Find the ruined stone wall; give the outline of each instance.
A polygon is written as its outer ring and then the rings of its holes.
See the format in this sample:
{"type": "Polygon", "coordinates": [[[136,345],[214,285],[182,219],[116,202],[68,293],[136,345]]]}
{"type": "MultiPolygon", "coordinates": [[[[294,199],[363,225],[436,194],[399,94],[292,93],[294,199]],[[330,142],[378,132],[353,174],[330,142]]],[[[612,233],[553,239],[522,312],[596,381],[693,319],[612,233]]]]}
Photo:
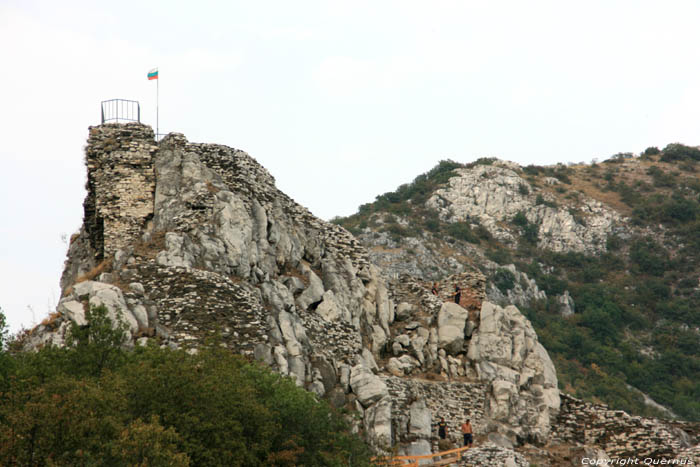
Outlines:
{"type": "Polygon", "coordinates": [[[153,214],[155,183],[153,159],[158,148],[151,127],[131,122],[130,124],[108,124],[90,127],[88,144],[86,148],[87,182],[87,196],[84,202],[84,225],[90,244],[96,253],[98,260],[110,257],[117,250],[133,244],[140,234],[147,221],[153,214]]]}
{"type": "Polygon", "coordinates": [[[144,292],[141,297],[131,297],[132,293],[125,293],[125,299],[136,298],[146,307],[149,314],[149,323],[157,336],[163,337],[183,348],[195,348],[201,346],[208,338],[217,337],[226,346],[237,353],[252,356],[256,344],[266,342],[265,325],[267,313],[264,309],[257,289],[245,283],[236,283],[222,275],[208,271],[158,265],[153,259],[125,265],[119,276],[120,281],[142,284],[144,292]]]}
{"type": "MultiPolygon", "coordinates": [[[[462,438],[460,428],[465,419],[469,418],[476,434],[485,432],[486,425],[485,412],[485,397],[487,393],[488,384],[477,382],[458,382],[424,381],[388,376],[382,378],[388,388],[389,393],[392,399],[392,421],[395,426],[393,432],[400,437],[407,432],[406,427],[408,423],[409,406],[414,400],[423,399],[430,410],[433,424],[437,423],[442,416],[448,424],[448,431],[451,439],[461,445],[462,438]]],[[[433,427],[433,436],[437,436],[437,428],[433,427]]]]}
{"type": "Polygon", "coordinates": [[[661,420],[630,415],[620,410],[611,410],[606,406],[585,402],[562,393],[560,412],[552,424],[552,439],[561,442],[570,442],[588,445],[599,445],[611,458],[638,457],[672,458],[681,450],[681,439],[686,436],[678,431],[680,426],[675,427],[661,420]]]}

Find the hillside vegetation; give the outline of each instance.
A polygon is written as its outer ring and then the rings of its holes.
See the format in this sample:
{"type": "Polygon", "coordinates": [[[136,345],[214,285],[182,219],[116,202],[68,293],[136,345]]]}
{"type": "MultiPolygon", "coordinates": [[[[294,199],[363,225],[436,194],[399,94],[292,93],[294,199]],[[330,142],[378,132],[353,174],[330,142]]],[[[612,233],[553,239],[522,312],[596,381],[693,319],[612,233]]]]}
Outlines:
{"type": "MultiPolygon", "coordinates": [[[[229,465],[234,466],[369,465],[369,450],[359,438],[351,433],[344,417],[312,394],[297,387],[291,380],[218,347],[216,342],[196,354],[151,345],[127,351],[121,347],[125,328],[113,329],[103,306],[88,313],[89,325],[83,328],[72,327],[70,344],[64,348],[46,347],[37,352],[12,351],[16,343],[9,342],[9,350],[0,351],[0,465],[70,466],[76,465],[145,466],[229,465]]],[[[0,311],[0,331],[4,322],[0,311]]],[[[8,347],[0,339],[0,349],[8,347]]]]}
{"type": "Polygon", "coordinates": [[[517,236],[516,243],[499,242],[482,226],[484,219],[468,219],[448,222],[425,204],[434,192],[463,169],[496,163],[496,159],[482,159],[467,165],[448,160],[395,191],[378,196],[375,202],[361,206],[357,215],[335,219],[370,247],[377,235],[388,235],[400,247],[408,238],[419,239],[436,255],[470,256],[470,262],[490,274],[490,279],[503,293],[514,287],[514,275],[507,269],[484,268],[485,263],[514,264],[518,270],[527,273],[547,295],[547,301],[532,301],[520,308],[527,315],[556,364],[561,389],[576,396],[639,414],[660,414],[644,402],[640,390],[684,419],[700,420],[700,206],[700,149],[672,143],[663,149],[649,148],[640,155],[620,153],[601,163],[549,166],[528,166],[521,169],[520,195],[536,195],[536,204],[569,211],[576,223],[586,226],[587,216],[576,207],[584,198],[597,200],[625,216],[623,224],[609,233],[603,252],[552,251],[538,247],[538,227],[520,212],[505,223],[517,236]],[[557,297],[568,290],[575,304],[575,314],[563,316],[557,297]]]}

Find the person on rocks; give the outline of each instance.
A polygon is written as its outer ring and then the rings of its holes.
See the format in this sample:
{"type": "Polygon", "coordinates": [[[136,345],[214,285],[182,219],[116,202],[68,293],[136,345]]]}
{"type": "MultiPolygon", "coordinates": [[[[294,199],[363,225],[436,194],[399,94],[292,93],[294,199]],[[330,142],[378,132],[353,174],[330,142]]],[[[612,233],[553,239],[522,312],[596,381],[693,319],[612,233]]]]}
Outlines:
{"type": "Polygon", "coordinates": [[[471,447],[473,443],[473,429],[469,419],[465,419],[467,420],[461,425],[461,430],[463,434],[464,442],[464,446],[467,446],[471,447]]]}
{"type": "Polygon", "coordinates": [[[455,302],[456,304],[460,304],[461,296],[461,288],[458,286],[460,285],[455,284],[455,291],[453,295],[454,295],[455,302]]]}
{"type": "Polygon", "coordinates": [[[439,291],[438,286],[439,288],[439,284],[438,282],[434,282],[432,286],[431,293],[436,296],[440,295],[439,294],[439,291]]]}
{"type": "Polygon", "coordinates": [[[438,424],[438,434],[439,438],[443,440],[447,438],[448,430],[447,424],[445,421],[444,417],[441,417],[440,421],[438,424]]]}

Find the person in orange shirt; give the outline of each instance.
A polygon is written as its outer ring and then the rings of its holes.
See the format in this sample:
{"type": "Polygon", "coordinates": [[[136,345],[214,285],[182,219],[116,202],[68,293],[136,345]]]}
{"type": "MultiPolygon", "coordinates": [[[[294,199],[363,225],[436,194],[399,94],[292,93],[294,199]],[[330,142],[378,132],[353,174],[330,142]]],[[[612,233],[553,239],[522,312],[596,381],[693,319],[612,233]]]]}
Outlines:
{"type": "Polygon", "coordinates": [[[473,429],[469,418],[461,425],[461,430],[463,434],[464,440],[464,446],[468,446],[471,447],[473,443],[473,429]]]}

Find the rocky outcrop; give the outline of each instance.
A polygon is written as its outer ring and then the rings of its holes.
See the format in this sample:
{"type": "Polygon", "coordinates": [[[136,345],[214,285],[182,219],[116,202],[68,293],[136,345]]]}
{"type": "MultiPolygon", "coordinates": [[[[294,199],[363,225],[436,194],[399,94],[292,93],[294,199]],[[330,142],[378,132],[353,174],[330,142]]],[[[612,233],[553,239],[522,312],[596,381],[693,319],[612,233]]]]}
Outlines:
{"type": "Polygon", "coordinates": [[[437,330],[439,347],[444,349],[451,354],[456,354],[464,350],[465,338],[465,332],[469,315],[468,311],[455,303],[445,302],[438,313],[437,330]]]}
{"type": "MultiPolygon", "coordinates": [[[[464,258],[477,257],[481,256],[479,250],[469,245],[459,245],[458,249],[448,254],[437,253],[448,250],[448,246],[440,239],[426,232],[419,237],[393,238],[389,233],[374,231],[368,227],[357,235],[358,240],[368,248],[370,260],[380,268],[388,278],[397,279],[401,276],[405,275],[426,280],[438,280],[451,275],[460,273],[473,269],[464,262],[464,258]]],[[[399,219],[399,221],[408,224],[408,219],[399,219]]]]}
{"type": "Polygon", "coordinates": [[[518,306],[529,306],[533,301],[546,300],[547,296],[544,290],[540,290],[535,280],[531,278],[525,273],[518,270],[514,264],[499,266],[494,263],[486,265],[490,272],[490,280],[487,289],[487,296],[488,300],[502,306],[506,306],[510,304],[518,306]],[[504,276],[510,275],[506,284],[502,284],[504,276]]]}
{"type": "Polygon", "coordinates": [[[526,440],[543,443],[548,439],[550,428],[550,417],[558,412],[560,402],[555,368],[544,347],[538,342],[536,334],[528,320],[513,306],[502,308],[489,302],[484,302],[480,314],[480,325],[473,333],[469,346],[468,357],[475,365],[479,378],[490,383],[490,391],[487,401],[487,409],[493,424],[493,429],[513,439],[526,440]]]}
{"type": "Polygon", "coordinates": [[[507,243],[514,243],[517,237],[513,228],[506,225],[519,213],[523,212],[528,222],[538,226],[538,247],[556,251],[578,251],[593,252],[604,251],[608,233],[622,220],[619,214],[603,206],[600,202],[590,199],[585,199],[575,207],[579,213],[576,218],[569,210],[569,206],[553,207],[537,203],[537,194],[545,199],[550,195],[538,191],[525,179],[521,177],[518,166],[507,167],[499,165],[479,165],[469,168],[456,169],[458,176],[450,178],[447,187],[437,190],[427,202],[427,206],[438,211],[441,219],[450,222],[480,222],[495,238],[507,243]]]}
{"type": "MultiPolygon", "coordinates": [[[[375,420],[380,420],[386,404],[377,406],[387,392],[373,360],[387,342],[395,310],[379,270],[370,263],[366,250],[343,228],[318,219],[274,187],[274,178],[245,152],[218,145],[190,144],[182,135],[171,134],[156,146],[151,128],[136,124],[91,127],[86,153],[88,178],[84,225],[72,242],[62,280],[64,295],[54,320],[39,331],[29,347],[50,343],[61,345],[70,322],[85,325],[85,307],[104,304],[112,316],[125,322],[133,339],[157,337],[163,345],[193,349],[203,344],[212,333],[219,332],[221,343],[236,352],[258,358],[320,396],[332,397],[339,406],[355,397],[375,420]]],[[[366,423],[372,432],[381,431],[380,423],[366,423]]]]}
{"type": "MultiPolygon", "coordinates": [[[[26,346],[63,345],[70,325],[85,326],[88,306],[106,305],[112,319],[127,324],[129,346],[155,337],[161,345],[197,351],[215,333],[218,345],[259,360],[335,406],[352,409],[360,417],[357,426],[379,451],[396,446],[400,453],[425,453],[436,448],[434,422],[444,415],[455,438],[463,418],[471,418],[477,436],[498,433],[503,445],[546,441],[560,404],[554,367],[528,321],[512,305],[502,308],[486,300],[486,276],[455,257],[438,265],[454,274],[441,278],[438,295],[431,294],[425,275],[418,279],[391,273],[389,281],[364,247],[342,227],[319,220],[275,187],[273,177],[245,152],[223,146],[189,143],[182,135],[172,134],[156,145],[150,128],[129,124],[92,127],[86,151],[88,178],[84,225],[71,242],[62,281],[63,296],[54,315],[31,334],[26,346]],[[456,284],[463,289],[459,305],[451,297],[456,284]]],[[[506,447],[483,446],[470,454],[483,466],[489,456],[502,464],[524,465],[519,457],[506,447]]],[[[574,228],[550,237],[560,249],[592,248],[595,242],[574,228]]],[[[481,170],[506,192],[520,179],[512,166],[481,170]]],[[[444,218],[453,220],[466,213],[448,203],[451,191],[463,186],[452,182],[442,198],[431,201],[444,218]]],[[[481,192],[474,197],[488,213],[500,202],[481,192]]],[[[517,278],[524,294],[540,295],[527,276],[517,278]]],[[[542,207],[526,213],[534,216],[542,207]]]]}

